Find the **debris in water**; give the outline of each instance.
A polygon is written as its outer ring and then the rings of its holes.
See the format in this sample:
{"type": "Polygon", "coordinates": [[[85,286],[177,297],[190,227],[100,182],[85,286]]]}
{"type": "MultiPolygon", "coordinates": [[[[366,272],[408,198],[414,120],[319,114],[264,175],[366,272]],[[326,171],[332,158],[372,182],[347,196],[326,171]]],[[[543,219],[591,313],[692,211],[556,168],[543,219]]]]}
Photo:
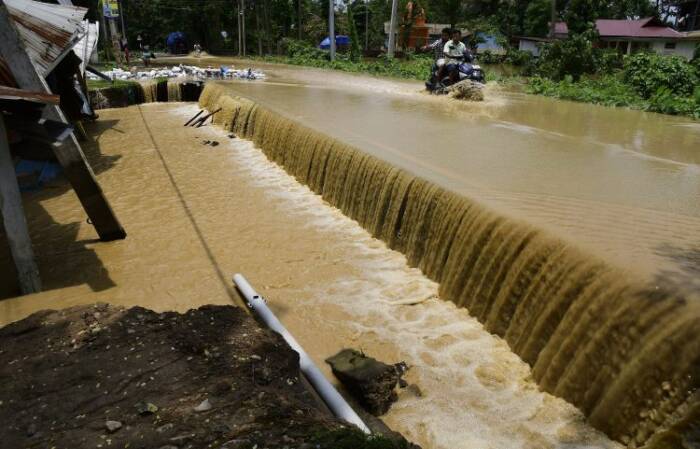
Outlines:
{"type": "Polygon", "coordinates": [[[187,126],[189,125],[203,113],[206,110],[202,109],[185,123],[183,126],[187,126]]]}
{"type": "Polygon", "coordinates": [[[391,406],[398,398],[395,388],[407,369],[406,364],[402,362],[396,365],[388,365],[365,355],[353,349],[344,349],[337,354],[325,360],[331,366],[333,373],[355,398],[371,413],[378,416],[387,412],[391,406]]]}

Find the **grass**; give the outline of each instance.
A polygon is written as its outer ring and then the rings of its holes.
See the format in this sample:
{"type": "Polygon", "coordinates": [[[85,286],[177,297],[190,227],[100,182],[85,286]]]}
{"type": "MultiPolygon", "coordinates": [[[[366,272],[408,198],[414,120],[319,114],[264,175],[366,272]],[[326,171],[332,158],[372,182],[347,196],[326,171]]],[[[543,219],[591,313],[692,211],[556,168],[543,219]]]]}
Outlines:
{"type": "Polygon", "coordinates": [[[134,81],[120,80],[115,80],[111,82],[101,79],[96,80],[87,80],[87,85],[89,90],[114,87],[112,88],[127,88],[133,85],[138,83],[134,81]]]}
{"type": "Polygon", "coordinates": [[[427,57],[418,56],[408,60],[378,58],[374,59],[365,59],[355,62],[346,59],[343,54],[338,57],[335,61],[330,61],[324,58],[307,57],[299,56],[294,57],[272,56],[267,56],[260,59],[266,62],[281,63],[285,64],[303,66],[336,70],[354,73],[362,73],[371,75],[405,79],[422,80],[427,79],[432,65],[432,59],[427,57]]]}

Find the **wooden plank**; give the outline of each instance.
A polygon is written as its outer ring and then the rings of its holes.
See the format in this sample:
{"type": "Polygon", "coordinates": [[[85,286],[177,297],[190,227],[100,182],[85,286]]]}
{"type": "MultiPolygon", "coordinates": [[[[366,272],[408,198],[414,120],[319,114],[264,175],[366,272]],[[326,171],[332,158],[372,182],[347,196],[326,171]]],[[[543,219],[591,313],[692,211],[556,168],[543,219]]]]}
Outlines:
{"type": "MultiPolygon", "coordinates": [[[[64,171],[65,176],[71,184],[98,234],[101,240],[108,241],[126,238],[126,234],[104,195],[74,135],[73,134],[59,147],[54,147],[55,154],[64,171]]],[[[8,64],[20,88],[35,91],[51,93],[45,81],[38,73],[31,61],[10,18],[4,2],[0,0],[0,55],[8,64]]],[[[58,106],[50,106],[45,109],[44,118],[68,123],[58,106]]]]}
{"type": "Polygon", "coordinates": [[[35,261],[30,237],[28,231],[19,189],[10,152],[4,121],[0,113],[0,205],[4,226],[12,256],[17,270],[20,287],[23,294],[29,294],[41,291],[41,283],[38,269],[35,261]]]}
{"type": "Polygon", "coordinates": [[[45,104],[59,104],[60,98],[58,95],[48,94],[44,92],[35,92],[4,86],[0,86],[0,99],[18,100],[22,100],[45,104]]]}

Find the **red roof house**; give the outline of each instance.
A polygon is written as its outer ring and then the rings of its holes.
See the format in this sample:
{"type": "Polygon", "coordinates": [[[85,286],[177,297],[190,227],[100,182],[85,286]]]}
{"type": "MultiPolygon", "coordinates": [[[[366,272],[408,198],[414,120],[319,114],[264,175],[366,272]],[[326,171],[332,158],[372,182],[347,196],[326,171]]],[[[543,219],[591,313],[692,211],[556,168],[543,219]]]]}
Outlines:
{"type": "MultiPolygon", "coordinates": [[[[694,38],[686,33],[679,32],[668,26],[656,18],[650,17],[636,20],[625,20],[603,19],[596,20],[596,28],[599,34],[599,41],[597,45],[602,48],[612,48],[624,53],[628,54],[643,50],[655,52],[661,54],[678,55],[690,60],[693,56],[694,50],[700,39],[694,38]]],[[[566,22],[556,22],[554,38],[565,39],[569,32],[566,22]]],[[[537,56],[538,52],[533,51],[533,38],[520,38],[520,49],[532,51],[537,56]]]]}

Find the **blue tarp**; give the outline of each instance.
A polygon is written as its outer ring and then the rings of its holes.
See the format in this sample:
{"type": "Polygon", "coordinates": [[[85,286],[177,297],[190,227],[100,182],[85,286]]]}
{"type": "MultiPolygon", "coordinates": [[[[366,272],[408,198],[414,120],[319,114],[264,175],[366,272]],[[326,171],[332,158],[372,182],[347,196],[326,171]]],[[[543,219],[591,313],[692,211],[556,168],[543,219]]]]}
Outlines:
{"type": "Polygon", "coordinates": [[[478,43],[476,47],[479,53],[486,51],[499,54],[505,53],[505,49],[497,42],[497,36],[491,35],[484,33],[480,32],[475,35],[483,41],[483,42],[478,43]]]}
{"type": "MultiPolygon", "coordinates": [[[[336,47],[342,45],[348,45],[350,44],[350,40],[349,36],[343,35],[336,35],[336,47]]],[[[326,36],[319,45],[319,48],[324,49],[330,49],[330,38],[326,36]]]]}
{"type": "Polygon", "coordinates": [[[42,187],[45,183],[49,182],[59,176],[62,171],[61,166],[56,163],[45,161],[35,161],[22,159],[15,165],[15,171],[18,177],[23,180],[20,186],[21,191],[29,191],[36,190],[42,187]]]}
{"type": "Polygon", "coordinates": [[[177,32],[173,32],[169,34],[166,40],[166,44],[170,53],[186,53],[186,37],[184,33],[179,31],[177,32]]]}

